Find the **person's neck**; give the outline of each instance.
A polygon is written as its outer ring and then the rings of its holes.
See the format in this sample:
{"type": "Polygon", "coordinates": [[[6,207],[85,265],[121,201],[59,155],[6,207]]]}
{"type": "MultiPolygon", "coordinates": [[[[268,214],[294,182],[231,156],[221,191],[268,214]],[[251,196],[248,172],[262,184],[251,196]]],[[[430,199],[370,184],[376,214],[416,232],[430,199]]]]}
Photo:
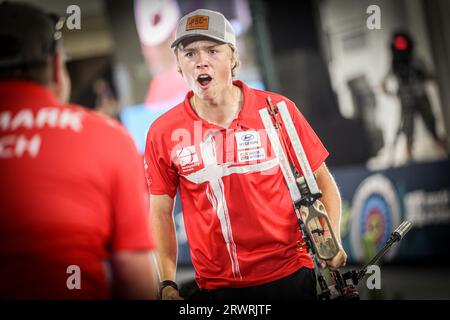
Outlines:
{"type": "Polygon", "coordinates": [[[243,94],[241,90],[238,86],[232,85],[229,89],[222,92],[219,96],[212,99],[200,99],[198,96],[194,95],[191,100],[191,105],[198,116],[208,122],[227,129],[231,123],[239,115],[243,101],[243,94]]]}

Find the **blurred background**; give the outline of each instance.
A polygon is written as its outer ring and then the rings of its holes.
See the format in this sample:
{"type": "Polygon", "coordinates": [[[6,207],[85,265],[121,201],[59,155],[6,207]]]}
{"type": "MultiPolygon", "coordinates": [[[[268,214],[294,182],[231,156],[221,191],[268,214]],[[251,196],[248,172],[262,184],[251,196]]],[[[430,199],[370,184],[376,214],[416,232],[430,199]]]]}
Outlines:
{"type": "MultiPolygon", "coordinates": [[[[393,230],[404,220],[412,221],[413,227],[399,246],[394,247],[381,263],[381,290],[368,290],[364,283],[359,287],[363,299],[450,299],[450,168],[448,159],[450,111],[450,0],[305,0],[294,2],[259,0],[121,0],[25,0],[30,3],[67,18],[62,30],[72,84],[71,102],[78,103],[119,120],[131,133],[139,150],[143,154],[147,129],[159,115],[182,100],[188,90],[176,70],[176,61],[170,46],[178,19],[186,13],[199,8],[207,8],[220,11],[232,22],[238,36],[238,48],[242,65],[237,77],[253,87],[281,93],[295,102],[331,153],[327,162],[340,188],[343,200],[341,230],[350,265],[356,268],[369,260],[388,239],[393,230]]],[[[191,284],[194,276],[179,202],[175,214],[179,245],[178,282],[191,284]]]]}

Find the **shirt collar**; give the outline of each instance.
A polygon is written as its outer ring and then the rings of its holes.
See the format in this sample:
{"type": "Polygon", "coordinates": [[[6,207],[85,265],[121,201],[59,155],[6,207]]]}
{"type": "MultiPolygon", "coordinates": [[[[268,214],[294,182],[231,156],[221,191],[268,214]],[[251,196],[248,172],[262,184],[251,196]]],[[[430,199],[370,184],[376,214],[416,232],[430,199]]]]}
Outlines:
{"type": "MultiPolygon", "coordinates": [[[[258,109],[256,96],[252,89],[250,88],[240,80],[234,80],[233,84],[241,88],[243,93],[243,102],[241,110],[237,117],[230,126],[230,130],[231,129],[238,125],[248,128],[257,128],[258,124],[258,109]]],[[[198,116],[193,109],[190,102],[190,99],[194,94],[192,90],[187,93],[187,94],[183,103],[183,109],[187,117],[191,120],[197,121],[201,121],[204,126],[208,128],[225,129],[208,122],[198,116]]]]}
{"type": "Polygon", "coordinates": [[[0,81],[0,109],[9,108],[31,107],[50,106],[55,106],[60,105],[55,96],[44,86],[36,82],[30,81],[25,81],[15,80],[13,81],[0,81]]]}

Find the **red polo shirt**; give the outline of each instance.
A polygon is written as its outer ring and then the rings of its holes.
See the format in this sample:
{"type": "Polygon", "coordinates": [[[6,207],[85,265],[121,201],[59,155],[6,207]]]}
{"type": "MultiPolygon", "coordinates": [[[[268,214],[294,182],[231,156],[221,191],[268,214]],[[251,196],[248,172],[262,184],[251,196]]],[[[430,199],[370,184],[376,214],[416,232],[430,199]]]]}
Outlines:
{"type": "Polygon", "coordinates": [[[267,283],[287,276],[304,266],[312,269],[313,265],[310,255],[298,248],[297,242],[301,237],[289,192],[257,110],[265,108],[268,95],[275,104],[282,100],[286,102],[313,171],[319,168],[329,154],[293,102],[278,94],[251,89],[238,80],[233,83],[242,88],[244,96],[242,109],[238,116],[227,129],[208,123],[196,115],[188,101],[193,95],[192,91],[188,93],[184,102],[165,113],[152,124],[147,137],[145,160],[150,192],[155,195],[166,194],[174,198],[178,186],[180,190],[185,225],[198,285],[202,288],[213,289],[224,287],[245,287],[267,283]]]}
{"type": "Polygon", "coordinates": [[[148,250],[154,247],[148,228],[148,196],[142,162],[130,137],[118,123],[81,107],[70,105],[60,105],[44,87],[31,82],[0,82],[0,281],[0,299],[50,299],[73,298],[92,299],[109,298],[109,291],[105,263],[112,253],[122,250],[148,250]],[[79,267],[81,289],[69,289],[66,283],[76,285],[72,265],[79,267]]]}

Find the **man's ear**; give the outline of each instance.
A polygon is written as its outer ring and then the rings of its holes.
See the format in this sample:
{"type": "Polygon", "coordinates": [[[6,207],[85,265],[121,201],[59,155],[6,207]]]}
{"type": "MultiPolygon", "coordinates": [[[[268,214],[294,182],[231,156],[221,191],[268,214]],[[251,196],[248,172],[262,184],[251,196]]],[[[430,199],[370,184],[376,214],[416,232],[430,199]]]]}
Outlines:
{"type": "Polygon", "coordinates": [[[58,52],[57,52],[53,55],[52,60],[52,83],[56,86],[60,85],[61,79],[61,69],[60,71],[61,65],[61,60],[62,58],[60,53],[58,52]]]}
{"type": "Polygon", "coordinates": [[[50,86],[54,94],[60,102],[65,103],[69,100],[71,86],[70,84],[70,80],[67,73],[67,69],[65,67],[65,63],[63,53],[57,51],[52,57],[51,83],[50,86]]]}
{"type": "Polygon", "coordinates": [[[233,56],[231,59],[232,70],[233,69],[237,66],[237,59],[233,56]]]}

